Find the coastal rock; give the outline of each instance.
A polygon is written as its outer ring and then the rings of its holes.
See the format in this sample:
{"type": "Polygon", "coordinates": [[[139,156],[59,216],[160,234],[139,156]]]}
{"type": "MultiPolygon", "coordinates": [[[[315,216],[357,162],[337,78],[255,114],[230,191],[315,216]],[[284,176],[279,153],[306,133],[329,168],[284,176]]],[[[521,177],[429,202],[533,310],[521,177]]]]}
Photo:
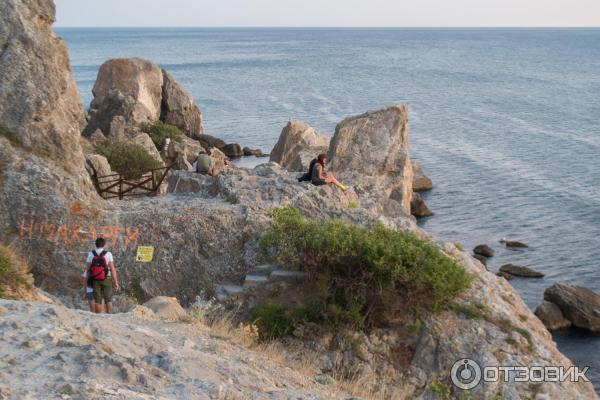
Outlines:
{"type": "Polygon", "coordinates": [[[306,171],[311,160],[317,157],[318,154],[327,152],[330,140],[326,135],[317,131],[304,122],[298,121],[290,121],[283,129],[275,146],[272,150],[269,161],[276,162],[289,171],[306,171]]]}
{"type": "Polygon", "coordinates": [[[254,149],[247,147],[245,147],[242,149],[244,157],[245,156],[249,156],[262,157],[268,156],[263,153],[262,150],[258,149],[254,149]]]}
{"type": "Polygon", "coordinates": [[[231,143],[233,144],[227,144],[220,149],[225,155],[229,157],[234,158],[242,157],[244,154],[240,145],[236,143],[231,143]]]}
{"type": "Polygon", "coordinates": [[[360,193],[370,193],[374,198],[374,202],[368,206],[387,215],[398,213],[411,214],[412,185],[413,173],[409,157],[408,126],[408,109],[403,106],[394,106],[348,118],[338,124],[329,149],[329,158],[330,168],[339,180],[354,187],[360,193]]]}
{"type": "Polygon", "coordinates": [[[500,272],[520,277],[539,278],[544,277],[545,274],[534,270],[528,267],[511,264],[505,264],[500,267],[500,272]]]}
{"type": "Polygon", "coordinates": [[[422,169],[419,164],[412,160],[413,178],[413,191],[416,192],[431,190],[433,188],[433,184],[431,180],[425,173],[422,169]]]}
{"type": "Polygon", "coordinates": [[[524,243],[517,241],[507,240],[503,238],[503,239],[500,240],[500,243],[505,245],[506,247],[511,248],[526,248],[529,246],[524,243]]]}
{"type": "Polygon", "coordinates": [[[153,311],[156,316],[163,319],[176,320],[186,315],[185,310],[181,306],[176,298],[163,296],[159,296],[151,299],[142,305],[153,311]]]}
{"type": "Polygon", "coordinates": [[[494,255],[494,251],[490,246],[483,244],[481,244],[476,246],[473,250],[474,253],[485,257],[493,257],[494,255]]]}
{"type": "Polygon", "coordinates": [[[72,170],[76,169],[83,170],[84,158],[79,142],[79,137],[85,124],[85,115],[77,87],[71,73],[67,49],[64,41],[56,36],[52,28],[55,18],[55,5],[50,1],[18,0],[3,0],[0,4],[0,135],[11,137],[12,142],[37,153],[59,161],[72,170]]]}
{"type": "Polygon", "coordinates": [[[514,275],[502,271],[498,271],[497,273],[496,271],[496,276],[504,278],[508,281],[512,280],[514,277],[514,275]]]}
{"type": "Polygon", "coordinates": [[[544,300],[556,304],[560,309],[566,318],[575,326],[582,329],[586,329],[592,332],[600,332],[600,295],[586,288],[582,287],[557,283],[546,289],[544,293],[544,300]]]}
{"type": "Polygon", "coordinates": [[[203,134],[202,115],[192,96],[184,90],[182,86],[166,71],[162,70],[163,76],[162,101],[160,119],[165,123],[177,126],[184,134],[190,137],[195,138],[203,134]]]}
{"type": "Polygon", "coordinates": [[[565,318],[562,312],[559,307],[555,304],[547,301],[545,301],[537,307],[535,311],[535,315],[541,320],[548,330],[553,331],[567,328],[571,326],[571,322],[565,318]]]}
{"type": "MultiPolygon", "coordinates": [[[[411,203],[411,214],[417,218],[433,216],[433,212],[426,205],[424,200],[420,194],[415,191],[412,196],[411,203]]],[[[401,196],[400,199],[401,201],[401,196]]]]}
{"type": "Polygon", "coordinates": [[[214,147],[220,149],[222,149],[226,144],[223,140],[207,134],[202,134],[200,135],[196,135],[196,140],[198,140],[201,145],[206,149],[208,149],[214,147]]]}
{"type": "Polygon", "coordinates": [[[473,256],[476,260],[480,261],[483,265],[487,267],[487,264],[488,258],[479,254],[474,254],[473,256]]]}
{"type": "Polygon", "coordinates": [[[86,132],[90,134],[99,129],[106,134],[109,130],[111,122],[115,116],[122,116],[127,125],[133,127],[138,127],[141,123],[158,121],[161,114],[161,109],[163,85],[163,74],[161,68],[149,61],[137,58],[129,59],[115,59],[107,61],[101,66],[93,90],[94,98],[90,106],[89,115],[89,120],[86,132]]]}

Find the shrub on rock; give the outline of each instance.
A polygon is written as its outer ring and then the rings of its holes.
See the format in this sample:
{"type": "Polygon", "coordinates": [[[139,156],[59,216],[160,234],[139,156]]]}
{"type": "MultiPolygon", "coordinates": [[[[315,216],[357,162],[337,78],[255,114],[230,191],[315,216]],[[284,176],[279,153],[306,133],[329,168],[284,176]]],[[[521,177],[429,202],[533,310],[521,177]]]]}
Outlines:
{"type": "Polygon", "coordinates": [[[143,174],[152,169],[162,167],[161,163],[150,155],[146,149],[140,145],[127,143],[117,143],[106,141],[96,148],[97,153],[105,157],[108,161],[112,169],[125,177],[125,179],[139,179],[143,174]]]}
{"type": "Polygon", "coordinates": [[[34,290],[33,277],[30,273],[27,265],[10,249],[0,244],[0,298],[4,298],[20,300],[28,300],[36,296],[31,294],[34,290]]]}
{"type": "Polygon", "coordinates": [[[440,311],[444,309],[451,299],[468,288],[473,278],[459,265],[443,253],[435,244],[421,239],[413,233],[396,231],[378,224],[365,228],[339,220],[311,221],[305,219],[297,209],[282,208],[272,211],[274,221],[261,240],[262,245],[274,251],[278,262],[291,268],[303,269],[311,277],[305,291],[305,300],[294,305],[294,312],[286,310],[283,318],[273,318],[271,308],[268,314],[270,320],[280,321],[295,317],[297,321],[309,320],[334,325],[344,324],[364,329],[383,324],[401,315],[440,311]]]}
{"type": "Polygon", "coordinates": [[[154,123],[145,123],[141,125],[142,130],[148,134],[159,151],[163,150],[166,144],[166,139],[170,139],[177,142],[181,142],[183,139],[183,135],[180,129],[175,126],[158,121],[154,123]]]}

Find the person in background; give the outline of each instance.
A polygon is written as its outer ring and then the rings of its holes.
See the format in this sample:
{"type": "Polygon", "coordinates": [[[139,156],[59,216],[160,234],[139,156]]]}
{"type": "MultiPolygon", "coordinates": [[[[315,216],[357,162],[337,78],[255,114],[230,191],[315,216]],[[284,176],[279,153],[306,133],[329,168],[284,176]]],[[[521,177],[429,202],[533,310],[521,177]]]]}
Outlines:
{"type": "Polygon", "coordinates": [[[113,286],[115,291],[119,291],[120,287],[116,271],[112,254],[104,249],[106,241],[101,237],[96,239],[95,244],[95,249],[88,254],[87,261],[88,275],[92,281],[93,295],[95,303],[95,312],[100,313],[104,312],[104,304],[106,304],[106,313],[112,313],[113,309],[111,300],[113,292],[113,286]]]}
{"type": "Polygon", "coordinates": [[[206,150],[208,151],[203,151],[199,153],[197,158],[193,165],[193,170],[198,173],[211,176],[215,176],[215,172],[211,156],[211,150],[206,150]]]}
{"type": "Polygon", "coordinates": [[[93,294],[93,286],[92,288],[93,283],[91,279],[92,278],[88,279],[88,273],[89,269],[87,266],[81,274],[81,282],[83,286],[84,298],[89,304],[90,312],[95,313],[95,302],[93,294]]]}
{"type": "Polygon", "coordinates": [[[324,154],[319,154],[312,170],[311,183],[317,186],[329,184],[333,184],[337,186],[343,190],[347,190],[347,186],[346,186],[339,182],[331,172],[325,172],[325,165],[327,161],[327,156],[324,154]]]}

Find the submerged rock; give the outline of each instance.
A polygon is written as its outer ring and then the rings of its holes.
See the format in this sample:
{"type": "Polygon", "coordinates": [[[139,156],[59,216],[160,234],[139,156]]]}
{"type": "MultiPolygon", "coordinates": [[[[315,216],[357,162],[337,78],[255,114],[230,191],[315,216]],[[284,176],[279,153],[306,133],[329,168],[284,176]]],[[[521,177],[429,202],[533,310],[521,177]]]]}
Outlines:
{"type": "Polygon", "coordinates": [[[500,267],[500,272],[501,272],[515,276],[522,277],[536,278],[540,278],[545,276],[545,274],[534,270],[528,267],[511,264],[505,264],[500,267]]]}
{"type": "Polygon", "coordinates": [[[494,255],[494,251],[490,246],[483,244],[481,244],[476,246],[473,250],[474,253],[485,257],[493,257],[494,255]]]}
{"type": "Polygon", "coordinates": [[[560,309],[566,318],[576,327],[594,332],[600,332],[600,295],[586,288],[582,287],[557,283],[546,289],[544,293],[544,300],[556,304],[560,309]]]}
{"type": "Polygon", "coordinates": [[[535,311],[535,315],[542,321],[548,330],[553,331],[567,328],[571,326],[571,322],[567,320],[558,306],[551,302],[545,301],[537,307],[535,311]]]}
{"type": "Polygon", "coordinates": [[[425,173],[422,169],[419,164],[412,160],[413,175],[414,173],[413,180],[413,191],[417,192],[430,190],[433,188],[433,184],[431,180],[425,173]]]}
{"type": "Polygon", "coordinates": [[[413,173],[409,156],[408,125],[408,109],[403,106],[393,106],[346,119],[338,124],[328,152],[330,168],[342,182],[353,187],[361,193],[369,193],[372,199],[371,204],[362,203],[386,215],[393,215],[398,213],[411,214],[412,185],[413,173]]]}
{"type": "Polygon", "coordinates": [[[500,240],[500,243],[505,245],[506,247],[511,248],[526,248],[529,246],[524,243],[517,241],[507,240],[503,238],[503,239],[500,240]]]}
{"type": "Polygon", "coordinates": [[[229,157],[234,158],[242,157],[244,154],[240,145],[236,143],[231,143],[233,144],[227,144],[220,149],[225,155],[229,157]]]}
{"type": "Polygon", "coordinates": [[[277,143],[270,153],[270,161],[276,162],[287,170],[296,172],[307,171],[310,161],[322,153],[327,153],[330,140],[325,134],[317,131],[304,122],[298,121],[290,121],[283,129],[277,143]]]}
{"type": "Polygon", "coordinates": [[[242,148],[243,154],[245,156],[265,157],[270,155],[266,155],[259,149],[254,149],[247,147],[242,148]]]}

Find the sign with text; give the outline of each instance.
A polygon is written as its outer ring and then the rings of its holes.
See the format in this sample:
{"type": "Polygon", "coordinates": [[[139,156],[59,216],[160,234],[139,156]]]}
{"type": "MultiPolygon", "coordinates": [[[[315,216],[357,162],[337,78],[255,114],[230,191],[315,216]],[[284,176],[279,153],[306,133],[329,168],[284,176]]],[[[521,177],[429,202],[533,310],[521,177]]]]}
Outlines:
{"type": "Polygon", "coordinates": [[[136,261],[136,262],[140,262],[145,263],[151,262],[153,260],[154,248],[153,246],[140,246],[137,248],[136,261]]]}

